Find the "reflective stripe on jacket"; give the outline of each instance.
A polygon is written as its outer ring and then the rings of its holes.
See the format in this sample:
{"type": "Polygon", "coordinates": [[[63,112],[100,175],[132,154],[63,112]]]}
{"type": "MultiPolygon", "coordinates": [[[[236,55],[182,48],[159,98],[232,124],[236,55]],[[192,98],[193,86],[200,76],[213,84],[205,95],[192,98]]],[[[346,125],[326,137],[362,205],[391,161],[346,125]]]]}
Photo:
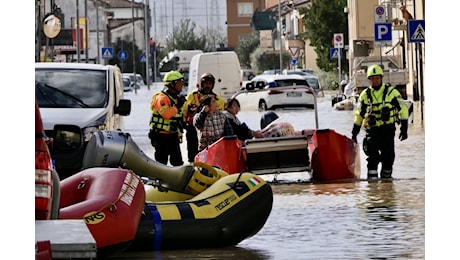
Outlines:
{"type": "Polygon", "coordinates": [[[401,119],[402,120],[408,120],[408,109],[401,95],[397,89],[388,85],[382,84],[379,90],[376,90],[370,86],[366,90],[362,91],[359,97],[354,119],[354,123],[358,125],[363,124],[364,128],[377,127],[386,124],[393,124],[401,119]],[[389,116],[386,119],[384,115],[382,119],[382,108],[387,107],[384,111],[386,110],[389,116]],[[375,117],[375,125],[369,124],[369,120],[371,117],[375,117]]]}
{"type": "MultiPolygon", "coordinates": [[[[182,108],[182,113],[184,116],[185,121],[189,123],[191,125],[193,125],[193,118],[197,111],[196,111],[200,105],[201,103],[200,101],[205,95],[201,93],[197,88],[187,95],[186,100],[182,108]]],[[[211,95],[215,95],[217,104],[219,110],[224,110],[224,99],[220,96],[213,92],[211,92],[211,95]]]]}
{"type": "Polygon", "coordinates": [[[150,123],[150,128],[155,129],[161,132],[168,133],[177,133],[181,134],[182,130],[182,126],[183,118],[182,111],[176,107],[177,100],[172,97],[164,92],[165,91],[160,91],[153,96],[151,102],[150,107],[152,115],[150,123]]]}

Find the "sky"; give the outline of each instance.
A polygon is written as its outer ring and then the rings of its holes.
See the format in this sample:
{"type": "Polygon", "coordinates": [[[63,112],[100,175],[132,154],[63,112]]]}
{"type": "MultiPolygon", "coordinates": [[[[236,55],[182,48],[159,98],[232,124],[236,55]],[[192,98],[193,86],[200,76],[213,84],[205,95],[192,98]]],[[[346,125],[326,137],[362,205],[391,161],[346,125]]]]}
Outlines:
{"type": "MultiPolygon", "coordinates": [[[[456,77],[458,65],[458,47],[455,27],[457,14],[460,9],[460,1],[450,1],[448,5],[439,5],[433,1],[426,1],[426,67],[425,79],[426,171],[426,220],[427,224],[426,237],[426,247],[427,259],[440,259],[444,256],[457,256],[459,224],[457,210],[459,194],[457,193],[460,179],[459,154],[456,150],[460,145],[458,134],[458,128],[460,87],[456,77]]],[[[3,236],[7,235],[8,241],[3,250],[4,255],[14,254],[16,259],[32,259],[34,252],[34,245],[33,198],[32,163],[34,159],[33,150],[34,109],[34,94],[31,88],[34,78],[34,23],[35,9],[28,0],[26,6],[22,7],[20,13],[12,12],[17,6],[17,2],[5,2],[1,12],[2,32],[3,37],[0,46],[2,53],[2,101],[0,105],[2,113],[2,125],[1,132],[3,139],[3,173],[2,205],[4,212],[0,226],[3,231],[3,236]],[[16,231],[19,226],[22,231],[13,236],[8,235],[16,231]]]]}
{"type": "Polygon", "coordinates": [[[149,4],[153,14],[155,22],[152,26],[150,33],[151,37],[162,39],[172,32],[173,27],[181,23],[181,20],[189,19],[196,23],[196,33],[200,32],[200,28],[207,29],[215,29],[219,27],[224,31],[225,37],[227,31],[225,23],[227,19],[226,14],[226,0],[157,0],[150,0],[149,4]],[[175,8],[171,8],[173,4],[175,8]]]}

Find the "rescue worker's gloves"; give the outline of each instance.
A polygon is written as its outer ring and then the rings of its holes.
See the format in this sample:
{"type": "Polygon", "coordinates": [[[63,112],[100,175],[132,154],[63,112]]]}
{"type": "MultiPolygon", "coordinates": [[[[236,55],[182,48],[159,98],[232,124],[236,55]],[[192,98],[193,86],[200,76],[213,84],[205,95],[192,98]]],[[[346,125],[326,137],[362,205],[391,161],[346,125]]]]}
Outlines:
{"type": "Polygon", "coordinates": [[[408,120],[401,120],[400,134],[399,137],[400,141],[406,140],[408,137],[407,131],[408,127],[408,120]]]}
{"type": "Polygon", "coordinates": [[[358,135],[360,131],[361,125],[355,124],[353,125],[352,134],[352,139],[356,144],[357,142],[357,135],[358,135]]]}

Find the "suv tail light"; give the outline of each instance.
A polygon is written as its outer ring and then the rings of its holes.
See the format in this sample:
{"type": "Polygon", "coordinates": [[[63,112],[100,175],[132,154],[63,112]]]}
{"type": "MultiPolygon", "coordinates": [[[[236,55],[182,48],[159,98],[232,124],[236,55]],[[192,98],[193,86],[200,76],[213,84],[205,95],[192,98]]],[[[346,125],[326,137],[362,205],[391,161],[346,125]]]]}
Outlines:
{"type": "Polygon", "coordinates": [[[281,94],[285,93],[284,92],[279,90],[269,90],[268,93],[268,95],[281,94]]]}
{"type": "Polygon", "coordinates": [[[36,151],[35,160],[35,219],[45,220],[50,219],[51,215],[52,199],[52,187],[53,183],[52,170],[52,163],[50,158],[47,152],[43,151],[36,151]]]}

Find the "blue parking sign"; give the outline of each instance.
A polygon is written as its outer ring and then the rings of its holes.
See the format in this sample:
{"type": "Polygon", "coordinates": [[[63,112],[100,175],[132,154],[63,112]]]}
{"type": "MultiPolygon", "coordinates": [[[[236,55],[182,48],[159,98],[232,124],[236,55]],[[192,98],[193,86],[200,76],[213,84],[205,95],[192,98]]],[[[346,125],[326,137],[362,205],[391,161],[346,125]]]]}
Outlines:
{"type": "Polygon", "coordinates": [[[387,42],[385,41],[391,42],[392,40],[392,24],[390,23],[376,23],[374,26],[375,42],[387,42]]]}

